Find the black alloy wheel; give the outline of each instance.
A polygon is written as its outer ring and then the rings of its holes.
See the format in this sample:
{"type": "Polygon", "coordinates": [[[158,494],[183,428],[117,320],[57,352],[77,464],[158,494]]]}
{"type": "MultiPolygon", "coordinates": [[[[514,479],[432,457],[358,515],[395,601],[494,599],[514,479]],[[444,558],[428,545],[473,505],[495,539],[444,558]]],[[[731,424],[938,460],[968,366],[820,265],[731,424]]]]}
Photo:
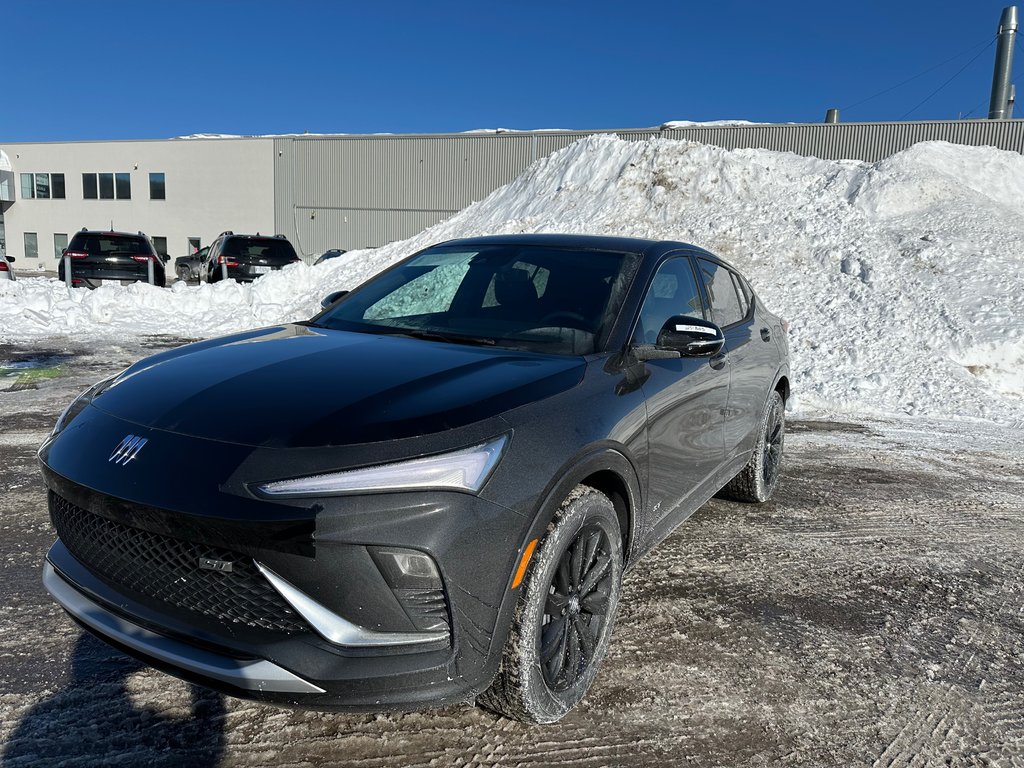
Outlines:
{"type": "Polygon", "coordinates": [[[624,557],[619,517],[610,498],[594,488],[581,485],[572,490],[560,506],[539,543],[523,580],[497,675],[489,688],[477,698],[478,703],[504,716],[528,722],[549,723],[557,721],[579,703],[595,679],[610,641],[620,588],[624,557]]]}
{"type": "Polygon", "coordinates": [[[782,459],[784,443],[784,407],[780,398],[773,398],[767,418],[763,450],[762,469],[764,485],[768,488],[773,488],[777,481],[782,459]]]}
{"type": "Polygon", "coordinates": [[[598,524],[592,522],[579,533],[562,556],[549,589],[538,639],[544,681],[553,691],[563,691],[577,683],[595,657],[596,648],[605,624],[612,589],[611,556],[608,535],[598,524]]]}

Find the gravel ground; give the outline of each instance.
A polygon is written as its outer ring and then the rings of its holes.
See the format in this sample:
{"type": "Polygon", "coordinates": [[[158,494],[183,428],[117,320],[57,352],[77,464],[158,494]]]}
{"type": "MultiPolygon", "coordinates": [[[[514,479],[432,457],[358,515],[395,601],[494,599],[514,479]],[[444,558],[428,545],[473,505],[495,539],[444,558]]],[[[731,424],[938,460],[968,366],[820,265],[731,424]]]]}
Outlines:
{"type": "Polygon", "coordinates": [[[1024,443],[1016,430],[980,423],[903,421],[791,422],[783,481],[773,502],[759,507],[712,500],[628,575],[609,658],[585,702],[558,725],[538,727],[507,721],[468,706],[406,715],[343,715],[283,710],[220,696],[153,671],[80,632],[43,592],[38,569],[52,537],[33,453],[66,401],[88,384],[145,354],[135,346],[100,350],[0,348],[0,758],[4,766],[52,765],[241,766],[726,765],[730,766],[791,765],[835,766],[1024,765],[1024,443]]]}

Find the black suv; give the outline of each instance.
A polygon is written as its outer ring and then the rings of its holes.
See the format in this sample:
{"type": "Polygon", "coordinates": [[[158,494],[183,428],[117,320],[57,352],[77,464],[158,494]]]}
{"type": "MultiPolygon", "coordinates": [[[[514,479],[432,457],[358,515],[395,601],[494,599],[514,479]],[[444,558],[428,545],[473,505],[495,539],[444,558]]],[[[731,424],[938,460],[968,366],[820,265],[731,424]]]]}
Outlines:
{"type": "Polygon", "coordinates": [[[149,238],[142,232],[135,233],[92,231],[84,229],[75,234],[65,251],[58,267],[58,273],[61,280],[65,280],[65,261],[70,260],[72,285],[95,288],[104,280],[127,282],[148,282],[151,261],[154,285],[164,287],[166,282],[164,258],[158,254],[149,238]]]}
{"type": "Polygon", "coordinates": [[[222,233],[211,245],[203,268],[208,282],[216,282],[223,279],[225,268],[227,277],[239,281],[252,281],[267,273],[301,260],[289,241],[281,234],[269,236],[236,234],[228,231],[222,233]]]}
{"type": "Polygon", "coordinates": [[[768,310],[740,273],[707,251],[682,243],[599,237],[532,235],[456,240],[428,248],[334,300],[312,320],[245,332],[162,352],[91,388],[66,409],[39,453],[58,539],[46,557],[43,583],[72,616],[96,634],[161,668],[236,694],[305,707],[404,708],[473,700],[511,717],[542,722],[558,720],[585,695],[608,645],[624,572],[718,491],[747,502],[767,501],[779,481],[789,370],[785,324],[768,310]],[[185,483],[167,483],[167,468],[184,464],[202,468],[185,483]]]}

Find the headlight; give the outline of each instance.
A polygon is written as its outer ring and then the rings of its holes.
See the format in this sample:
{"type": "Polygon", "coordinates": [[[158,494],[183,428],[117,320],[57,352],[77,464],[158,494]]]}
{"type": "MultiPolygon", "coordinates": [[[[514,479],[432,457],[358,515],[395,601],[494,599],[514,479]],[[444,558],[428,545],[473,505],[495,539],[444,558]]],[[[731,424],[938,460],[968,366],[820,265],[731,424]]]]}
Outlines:
{"type": "Polygon", "coordinates": [[[76,417],[103,391],[118,377],[115,375],[99,382],[90,387],[73,400],[60,414],[51,433],[51,437],[58,434],[76,417]]]}
{"type": "Polygon", "coordinates": [[[397,491],[417,489],[440,489],[476,492],[480,490],[498,462],[507,440],[504,435],[487,443],[466,449],[382,465],[287,480],[275,481],[257,486],[258,491],[264,495],[274,497],[316,497],[349,493],[379,491],[397,491]]]}

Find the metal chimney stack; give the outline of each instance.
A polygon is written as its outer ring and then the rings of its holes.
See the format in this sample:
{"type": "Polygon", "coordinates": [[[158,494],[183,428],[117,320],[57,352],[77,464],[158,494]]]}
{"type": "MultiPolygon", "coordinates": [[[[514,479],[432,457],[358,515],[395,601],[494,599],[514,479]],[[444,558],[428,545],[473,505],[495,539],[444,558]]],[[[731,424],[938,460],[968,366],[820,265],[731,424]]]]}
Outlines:
{"type": "Polygon", "coordinates": [[[999,27],[989,114],[988,119],[1007,119],[1012,115],[1011,94],[1012,67],[1015,38],[1018,27],[1018,10],[1016,6],[1010,6],[1003,9],[999,27]]]}

